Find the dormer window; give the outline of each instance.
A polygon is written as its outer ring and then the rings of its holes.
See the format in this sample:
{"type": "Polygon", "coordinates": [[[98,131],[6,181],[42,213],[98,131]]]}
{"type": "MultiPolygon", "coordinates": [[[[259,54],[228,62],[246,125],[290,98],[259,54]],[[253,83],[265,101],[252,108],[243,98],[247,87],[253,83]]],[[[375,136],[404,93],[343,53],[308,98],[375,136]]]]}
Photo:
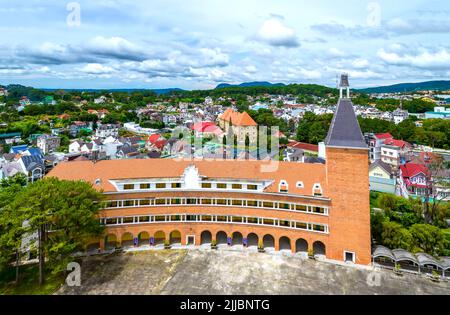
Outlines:
{"type": "Polygon", "coordinates": [[[283,193],[287,193],[288,191],[288,185],[287,181],[283,180],[281,180],[279,184],[279,192],[283,193]]]}
{"type": "Polygon", "coordinates": [[[322,188],[320,184],[319,183],[315,183],[313,187],[313,195],[316,196],[322,196],[323,194],[322,188]]]}
{"type": "Polygon", "coordinates": [[[101,184],[101,179],[96,179],[94,183],[94,184],[98,186],[99,185],[101,184]]]}
{"type": "Polygon", "coordinates": [[[304,185],[302,181],[298,181],[296,184],[296,187],[299,188],[304,188],[304,185]]]}

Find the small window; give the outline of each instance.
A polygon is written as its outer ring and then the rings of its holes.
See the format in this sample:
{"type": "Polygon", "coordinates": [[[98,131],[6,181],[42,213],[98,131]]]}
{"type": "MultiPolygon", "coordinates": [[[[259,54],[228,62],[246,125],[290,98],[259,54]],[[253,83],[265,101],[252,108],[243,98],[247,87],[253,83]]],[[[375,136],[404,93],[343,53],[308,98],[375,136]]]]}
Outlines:
{"type": "Polygon", "coordinates": [[[258,224],[258,218],[247,218],[247,223],[250,224],[258,224]]]}
{"type": "Polygon", "coordinates": [[[355,263],[355,253],[351,252],[344,252],[344,256],[345,262],[350,263],[355,263]]]}
{"type": "Polygon", "coordinates": [[[110,218],[106,219],[106,225],[113,225],[117,224],[117,218],[110,218]]]}
{"type": "Polygon", "coordinates": [[[296,227],[298,229],[302,229],[306,230],[307,228],[307,224],[303,222],[296,222],[295,228],[296,227]]]}
{"type": "Polygon", "coordinates": [[[247,189],[250,190],[257,190],[257,185],[247,185],[247,189]]]}
{"type": "Polygon", "coordinates": [[[181,183],[172,183],[171,186],[171,188],[181,188],[181,183]]]}
{"type": "Polygon", "coordinates": [[[143,217],[139,217],[139,222],[148,222],[150,221],[150,217],[148,216],[141,216],[143,217]]]}
{"type": "Polygon", "coordinates": [[[195,198],[189,198],[186,200],[188,205],[196,205],[197,203],[197,199],[195,198]]]}
{"type": "Polygon", "coordinates": [[[242,189],[242,184],[232,184],[232,189],[242,189]]]}
{"type": "Polygon", "coordinates": [[[263,202],[263,207],[266,208],[273,208],[274,206],[273,202],[263,202]]]}
{"type": "Polygon", "coordinates": [[[287,203],[279,203],[279,209],[284,209],[288,210],[290,209],[290,205],[287,203]]]}
{"type": "Polygon", "coordinates": [[[150,189],[150,184],[146,183],[144,184],[140,184],[140,189],[142,190],[146,189],[150,189]]]}
{"type": "Polygon", "coordinates": [[[171,204],[172,204],[176,205],[181,204],[181,199],[177,198],[173,198],[175,199],[171,199],[171,204]]]}
{"type": "Polygon", "coordinates": [[[322,225],[313,225],[313,230],[316,231],[323,232],[325,231],[325,227],[322,225]]]}
{"type": "Polygon", "coordinates": [[[155,221],[158,222],[165,222],[166,220],[165,216],[155,216],[155,221]]]}
{"type": "Polygon", "coordinates": [[[127,200],[123,201],[123,207],[130,207],[134,206],[134,200],[127,200]]]}
{"type": "Polygon", "coordinates": [[[266,225],[274,225],[274,220],[270,219],[263,219],[263,224],[266,225]]]}
{"type": "Polygon", "coordinates": [[[186,218],[187,221],[197,221],[197,216],[195,215],[187,215],[186,218]]]}
{"type": "Polygon", "coordinates": [[[280,225],[282,227],[290,227],[290,221],[280,220],[279,226],[280,225]]]}
{"type": "Polygon", "coordinates": [[[179,215],[172,215],[170,218],[171,221],[181,221],[181,216],[179,215]]]}
{"type": "Polygon", "coordinates": [[[218,189],[227,189],[227,184],[222,183],[218,183],[217,186],[218,189]]]}
{"type": "Polygon", "coordinates": [[[257,203],[258,204],[256,200],[248,200],[247,202],[247,206],[252,207],[257,207],[257,203]]]}
{"type": "Polygon", "coordinates": [[[295,207],[296,211],[308,212],[307,211],[307,206],[305,205],[296,205],[296,209],[295,207]]]}
{"type": "Polygon", "coordinates": [[[156,186],[157,189],[162,189],[166,188],[166,184],[164,183],[157,183],[156,186]]]}
{"type": "Polygon", "coordinates": [[[304,188],[304,185],[302,181],[298,181],[300,182],[297,182],[296,187],[299,188],[304,188]]]}
{"type": "Polygon", "coordinates": [[[232,205],[237,206],[242,206],[242,200],[232,200],[232,205]]]}
{"type": "Polygon", "coordinates": [[[212,200],[210,199],[202,199],[201,203],[205,205],[209,205],[212,204],[212,200]]]}
{"type": "Polygon", "coordinates": [[[217,199],[217,205],[226,205],[227,204],[227,200],[225,199],[217,199]]]}
{"type": "Polygon", "coordinates": [[[145,206],[150,205],[150,200],[142,199],[144,200],[140,200],[140,204],[141,206],[145,206]]]}
{"type": "Polygon", "coordinates": [[[217,216],[217,222],[227,222],[227,217],[225,216],[217,216]]]}
{"type": "Polygon", "coordinates": [[[323,214],[325,213],[325,209],[320,207],[314,207],[313,210],[314,213],[323,214]]]}
{"type": "Polygon", "coordinates": [[[202,221],[204,221],[208,222],[212,221],[212,216],[208,215],[202,215],[202,221]]]}
{"type": "Polygon", "coordinates": [[[125,184],[124,186],[124,190],[134,190],[135,185],[133,184],[125,184]]]}
{"type": "Polygon", "coordinates": [[[232,222],[235,223],[242,223],[242,217],[232,217],[232,222]]]}
{"type": "Polygon", "coordinates": [[[134,222],[134,217],[127,217],[123,218],[123,224],[130,224],[134,222]]]}
{"type": "Polygon", "coordinates": [[[155,202],[156,205],[165,205],[166,203],[166,199],[156,199],[155,202]]]}
{"type": "Polygon", "coordinates": [[[208,189],[212,188],[212,184],[210,183],[202,183],[202,188],[207,189],[208,189]]]}
{"type": "Polygon", "coordinates": [[[107,203],[107,208],[114,208],[118,207],[118,205],[117,201],[110,201],[108,202],[107,203]]]}

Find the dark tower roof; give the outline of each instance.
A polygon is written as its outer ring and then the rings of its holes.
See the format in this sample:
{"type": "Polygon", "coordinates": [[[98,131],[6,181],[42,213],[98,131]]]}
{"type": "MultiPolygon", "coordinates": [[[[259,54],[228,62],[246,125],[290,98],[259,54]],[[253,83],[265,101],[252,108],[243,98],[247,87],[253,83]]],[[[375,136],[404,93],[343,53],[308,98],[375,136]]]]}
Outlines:
{"type": "Polygon", "coordinates": [[[325,143],[327,146],[336,147],[340,147],[360,149],[364,149],[368,148],[363,136],[355,114],[351,100],[347,99],[340,99],[329,130],[325,143]]]}

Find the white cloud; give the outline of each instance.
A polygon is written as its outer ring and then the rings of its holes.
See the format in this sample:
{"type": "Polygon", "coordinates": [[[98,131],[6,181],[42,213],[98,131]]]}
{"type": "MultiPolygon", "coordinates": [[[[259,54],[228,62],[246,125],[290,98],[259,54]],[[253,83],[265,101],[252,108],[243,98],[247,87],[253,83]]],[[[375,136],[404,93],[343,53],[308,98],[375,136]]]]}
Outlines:
{"type": "Polygon", "coordinates": [[[79,70],[82,72],[90,74],[108,74],[114,72],[114,69],[108,66],[96,63],[89,63],[81,69],[79,70]]]}
{"type": "Polygon", "coordinates": [[[294,47],[298,47],[299,45],[298,39],[294,30],[291,28],[285,25],[281,19],[276,17],[272,17],[264,22],[261,26],[258,31],[257,38],[262,41],[274,46],[294,47]]]}
{"type": "Polygon", "coordinates": [[[425,69],[450,69],[450,53],[447,49],[443,48],[433,52],[427,50],[414,54],[409,53],[401,54],[395,52],[389,52],[384,49],[380,49],[378,52],[378,55],[385,63],[393,65],[413,67],[425,69]]]}

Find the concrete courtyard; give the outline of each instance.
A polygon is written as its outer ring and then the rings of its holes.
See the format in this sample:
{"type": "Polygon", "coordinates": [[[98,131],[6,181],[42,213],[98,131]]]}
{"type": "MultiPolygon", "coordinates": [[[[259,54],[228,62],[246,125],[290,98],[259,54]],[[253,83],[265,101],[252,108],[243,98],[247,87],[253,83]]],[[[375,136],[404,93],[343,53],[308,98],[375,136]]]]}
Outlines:
{"type": "Polygon", "coordinates": [[[81,287],[74,288],[62,287],[56,294],[123,294],[168,295],[172,294],[191,295],[208,295],[212,294],[225,295],[239,294],[248,295],[276,295],[280,294],[295,295],[320,294],[438,294],[450,295],[450,282],[435,283],[428,279],[413,275],[397,276],[391,271],[343,266],[295,257],[289,257],[277,254],[262,254],[253,252],[220,250],[216,251],[195,249],[197,250],[161,250],[143,251],[101,256],[92,256],[85,259],[82,264],[82,280],[81,287]]]}

